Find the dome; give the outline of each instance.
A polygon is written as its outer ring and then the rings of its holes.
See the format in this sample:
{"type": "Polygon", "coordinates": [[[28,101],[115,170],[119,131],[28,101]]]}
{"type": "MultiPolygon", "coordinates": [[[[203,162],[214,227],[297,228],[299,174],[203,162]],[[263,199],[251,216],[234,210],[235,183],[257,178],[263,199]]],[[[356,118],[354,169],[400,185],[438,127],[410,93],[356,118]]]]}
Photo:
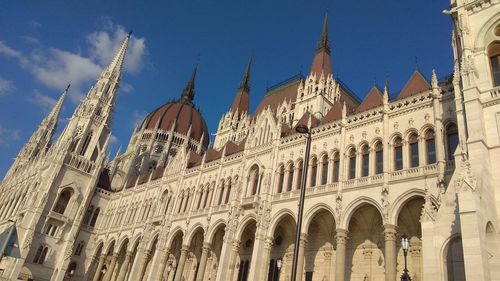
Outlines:
{"type": "Polygon", "coordinates": [[[156,130],[160,129],[166,131],[170,131],[174,125],[174,132],[186,136],[191,128],[191,131],[189,137],[201,143],[203,148],[207,148],[209,143],[208,130],[205,121],[198,110],[193,106],[194,92],[194,85],[197,67],[195,68],[191,78],[178,101],[172,102],[168,102],[152,112],[146,117],[141,126],[142,130],[156,130]]]}
{"type": "Polygon", "coordinates": [[[172,130],[172,126],[175,126],[174,130],[175,132],[183,135],[187,135],[190,127],[191,127],[191,132],[189,137],[201,143],[203,147],[207,147],[209,142],[208,137],[208,130],[205,121],[198,110],[194,108],[192,103],[181,100],[179,101],[166,103],[155,110],[146,117],[141,126],[142,130],[155,130],[160,129],[166,131],[172,130]]]}

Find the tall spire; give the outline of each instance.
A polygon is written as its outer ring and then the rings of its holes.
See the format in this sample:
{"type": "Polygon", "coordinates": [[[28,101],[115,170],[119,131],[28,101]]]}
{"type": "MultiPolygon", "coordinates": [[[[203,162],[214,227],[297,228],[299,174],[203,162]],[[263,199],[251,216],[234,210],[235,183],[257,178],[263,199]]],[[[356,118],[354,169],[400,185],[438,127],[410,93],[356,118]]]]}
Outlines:
{"type": "Polygon", "coordinates": [[[184,89],[182,94],[181,99],[182,102],[191,103],[193,102],[195,92],[194,91],[195,85],[195,81],[198,65],[196,65],[193,71],[191,78],[188,83],[184,89]]]}
{"type": "Polygon", "coordinates": [[[326,12],[324,20],[322,33],[321,38],[318,44],[317,51],[317,52],[324,51],[330,54],[330,48],[328,38],[328,15],[326,12]]]}
{"type": "Polygon", "coordinates": [[[108,76],[112,76],[110,75],[114,74],[119,76],[123,65],[126,52],[132,33],[132,31],[131,30],[123,41],[118,51],[112,61],[103,71],[101,75],[101,77],[108,76]]]}
{"type": "Polygon", "coordinates": [[[252,57],[250,57],[246,68],[245,74],[240,84],[239,90],[244,90],[248,92],[250,88],[250,74],[252,62],[252,57]]]}

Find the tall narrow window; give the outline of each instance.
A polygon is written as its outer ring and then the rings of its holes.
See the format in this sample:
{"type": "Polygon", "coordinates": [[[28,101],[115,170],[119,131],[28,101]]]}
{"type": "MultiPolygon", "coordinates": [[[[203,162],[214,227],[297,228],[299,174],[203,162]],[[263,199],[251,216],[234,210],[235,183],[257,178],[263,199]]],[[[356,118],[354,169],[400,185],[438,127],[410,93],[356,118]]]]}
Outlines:
{"type": "Polygon", "coordinates": [[[232,184],[231,181],[229,181],[226,188],[227,188],[226,195],[226,197],[224,199],[224,204],[227,204],[229,201],[230,196],[231,192],[231,188],[232,184]]]}
{"type": "Polygon", "coordinates": [[[349,163],[348,170],[348,179],[354,179],[356,175],[356,152],[354,148],[353,148],[349,151],[348,158],[349,163]]]}
{"type": "Polygon", "coordinates": [[[70,199],[71,195],[69,191],[67,190],[66,190],[62,192],[61,193],[54,207],[53,211],[57,213],[64,214],[65,211],[70,199]]]}
{"type": "Polygon", "coordinates": [[[492,77],[493,81],[493,86],[495,87],[500,86],[500,43],[496,42],[493,42],[488,48],[488,54],[491,66],[492,77]]]}
{"type": "Polygon", "coordinates": [[[408,139],[410,154],[410,167],[418,167],[419,165],[419,157],[418,142],[418,138],[416,134],[411,134],[408,139]]]}
{"type": "Polygon", "coordinates": [[[447,136],[448,159],[453,159],[455,151],[459,143],[457,126],[453,123],[452,123],[447,126],[446,132],[447,136]]]}
{"type": "Polygon", "coordinates": [[[321,184],[323,185],[327,183],[328,173],[328,159],[327,155],[323,155],[322,160],[322,171],[321,184]]]}
{"type": "Polygon", "coordinates": [[[335,152],[333,156],[333,180],[334,182],[338,182],[339,180],[339,176],[340,160],[339,153],[337,152],[335,152]]]}
{"type": "Polygon", "coordinates": [[[92,137],[92,131],[88,133],[84,141],[80,150],[80,155],[84,155],[87,150],[88,147],[92,137]]]}
{"type": "Polygon", "coordinates": [[[427,164],[432,164],[436,163],[436,158],[435,139],[435,135],[433,130],[430,129],[426,131],[425,136],[426,149],[427,159],[427,164]]]}
{"type": "Polygon", "coordinates": [[[315,158],[311,159],[311,168],[310,183],[310,187],[312,187],[316,186],[317,170],[317,159],[314,157],[315,158]]]}
{"type": "Polygon", "coordinates": [[[94,206],[92,205],[90,205],[86,212],[85,216],[83,220],[83,223],[88,225],[90,221],[92,214],[94,210],[94,206]]]}
{"type": "Polygon", "coordinates": [[[303,172],[303,161],[299,161],[297,165],[298,171],[296,185],[296,189],[300,189],[301,187],[302,178],[303,172]]]}
{"type": "Polygon", "coordinates": [[[93,227],[94,227],[98,218],[100,212],[100,208],[96,208],[89,223],[90,226],[93,227]]]}
{"type": "Polygon", "coordinates": [[[294,170],[295,168],[293,163],[291,163],[288,167],[288,176],[287,191],[291,191],[292,189],[293,184],[294,170]]]}
{"type": "Polygon", "coordinates": [[[369,150],[367,145],[364,145],[361,150],[361,158],[362,172],[361,176],[364,177],[368,176],[369,174],[369,150]]]}
{"type": "Polygon", "coordinates": [[[383,146],[382,142],[377,142],[375,146],[375,173],[377,174],[381,174],[383,171],[383,146]]]}
{"type": "Polygon", "coordinates": [[[278,191],[276,192],[281,193],[283,192],[284,178],[284,169],[282,164],[279,169],[278,187],[278,191]]]}
{"type": "Polygon", "coordinates": [[[394,141],[394,170],[401,170],[403,167],[403,163],[402,144],[402,140],[400,137],[396,137],[394,141]]]}

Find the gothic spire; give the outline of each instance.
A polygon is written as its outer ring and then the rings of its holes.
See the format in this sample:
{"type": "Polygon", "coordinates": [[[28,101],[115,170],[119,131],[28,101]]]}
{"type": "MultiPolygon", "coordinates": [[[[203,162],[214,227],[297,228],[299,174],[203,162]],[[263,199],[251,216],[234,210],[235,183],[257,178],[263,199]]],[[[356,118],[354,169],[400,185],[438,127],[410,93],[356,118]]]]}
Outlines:
{"type": "Polygon", "coordinates": [[[195,81],[198,65],[196,65],[193,71],[191,78],[188,83],[184,89],[181,97],[181,101],[184,102],[188,103],[192,103],[192,102],[194,98],[195,90],[194,92],[195,85],[195,81]]]}
{"type": "Polygon", "coordinates": [[[244,113],[244,112],[248,112],[249,102],[250,79],[250,74],[252,61],[252,57],[250,57],[246,69],[244,76],[241,82],[234,100],[230,109],[233,114],[238,113],[238,116],[244,113]]]}
{"type": "Polygon", "coordinates": [[[320,38],[312,64],[310,74],[317,74],[317,78],[322,72],[324,75],[328,75],[332,73],[332,68],[330,54],[330,49],[328,37],[328,16],[326,13],[324,20],[321,38],[320,38]]]}
{"type": "Polygon", "coordinates": [[[250,90],[250,74],[252,62],[252,57],[250,57],[246,68],[245,74],[240,84],[239,90],[243,90],[247,92],[250,90]]]}
{"type": "Polygon", "coordinates": [[[101,77],[108,76],[110,76],[114,74],[119,76],[124,62],[126,51],[128,47],[129,41],[131,37],[132,33],[132,31],[131,30],[123,41],[118,51],[112,61],[104,70],[101,75],[101,77]]]}
{"type": "Polygon", "coordinates": [[[319,41],[317,49],[317,52],[324,51],[330,54],[330,48],[328,38],[328,14],[325,14],[325,15],[322,32],[320,41],[319,41]]]}

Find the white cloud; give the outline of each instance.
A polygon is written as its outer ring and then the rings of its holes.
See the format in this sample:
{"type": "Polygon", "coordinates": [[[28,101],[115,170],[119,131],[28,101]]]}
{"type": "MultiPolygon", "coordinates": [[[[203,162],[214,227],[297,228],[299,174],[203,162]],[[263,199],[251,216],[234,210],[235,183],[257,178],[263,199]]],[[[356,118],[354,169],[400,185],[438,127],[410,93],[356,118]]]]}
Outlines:
{"type": "Polygon", "coordinates": [[[34,90],[34,92],[33,96],[29,97],[28,100],[29,101],[37,105],[42,108],[45,112],[49,112],[54,106],[57,101],[53,98],[42,94],[39,90],[34,90]]]}
{"type": "Polygon", "coordinates": [[[0,126],[0,147],[6,147],[10,146],[11,142],[18,141],[20,138],[20,130],[18,129],[10,129],[4,128],[1,123],[0,126]]]}
{"type": "Polygon", "coordinates": [[[119,142],[117,141],[119,141],[117,137],[113,135],[110,136],[109,145],[113,145],[117,143],[119,142]]]}
{"type": "Polygon", "coordinates": [[[142,123],[147,114],[147,112],[145,111],[138,111],[136,110],[132,112],[132,116],[131,120],[132,122],[131,124],[134,128],[142,123]]]}
{"type": "MultiPolygon", "coordinates": [[[[37,80],[50,88],[60,91],[62,91],[71,80],[72,87],[69,93],[69,98],[74,102],[80,101],[84,96],[84,88],[88,86],[87,84],[97,79],[104,67],[111,62],[114,55],[119,48],[123,40],[127,35],[122,26],[114,24],[108,20],[102,30],[91,33],[87,38],[89,45],[87,51],[88,55],[70,52],[52,47],[47,48],[39,45],[28,54],[15,49],[0,41],[0,54],[18,60],[20,66],[33,74],[37,80]]],[[[130,72],[135,72],[139,71],[146,52],[145,38],[137,38],[132,36],[130,41],[125,60],[124,70],[130,72]]],[[[133,86],[124,84],[121,89],[125,92],[129,92],[133,90],[133,86]]],[[[30,46],[37,38],[30,38],[25,40],[31,41],[30,46]]]]}
{"type": "Polygon", "coordinates": [[[42,24],[40,22],[33,20],[32,20],[28,22],[29,26],[36,29],[42,27],[42,24]]]}
{"type": "Polygon", "coordinates": [[[14,89],[13,82],[9,80],[5,79],[0,76],[0,96],[6,95],[8,94],[14,89]]]}
{"type": "Polygon", "coordinates": [[[121,81],[120,90],[124,93],[129,93],[133,91],[134,89],[134,87],[130,84],[122,82],[121,81]]]}

